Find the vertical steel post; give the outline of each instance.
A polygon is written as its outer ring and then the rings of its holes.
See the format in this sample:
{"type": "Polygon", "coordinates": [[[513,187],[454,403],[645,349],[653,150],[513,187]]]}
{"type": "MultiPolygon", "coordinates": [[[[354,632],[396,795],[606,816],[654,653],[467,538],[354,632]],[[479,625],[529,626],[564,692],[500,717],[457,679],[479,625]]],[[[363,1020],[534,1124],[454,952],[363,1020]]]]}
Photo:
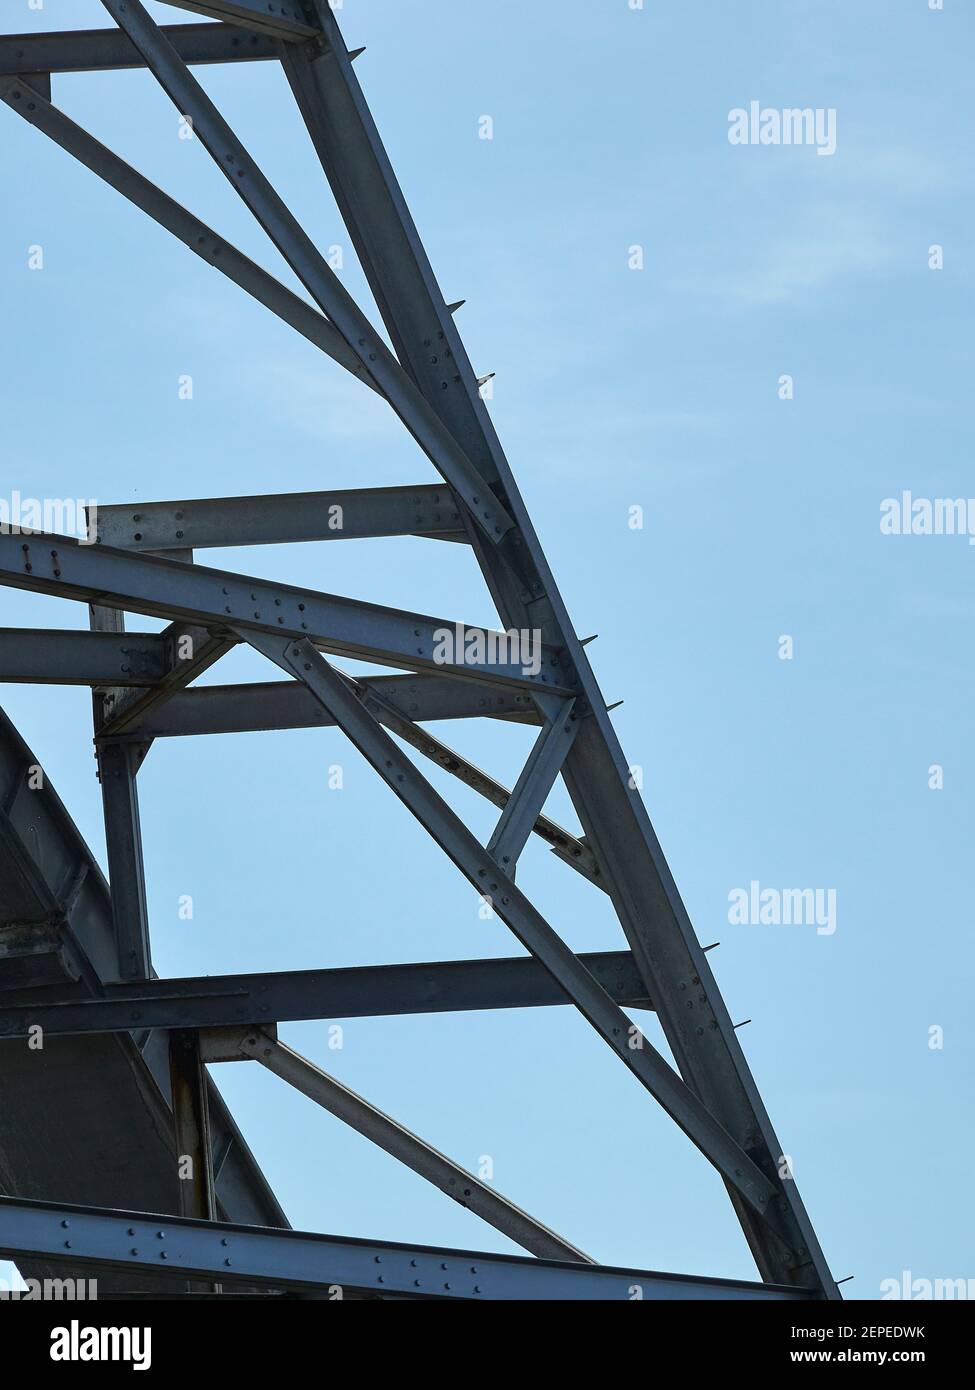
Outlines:
{"type": "MultiPolygon", "coordinates": [[[[136,776],[148,743],[124,743],[110,740],[97,745],[97,757],[102,796],[119,979],[145,979],[151,975],[151,961],[147,901],[136,776]]],[[[90,625],[93,631],[124,632],[124,615],[119,611],[91,604],[90,625]]],[[[114,689],[96,689],[93,693],[93,721],[96,735],[110,713],[116,693],[114,689]]]]}
{"type": "Polygon", "coordinates": [[[201,1059],[198,1031],[190,1029],[172,1030],[168,1036],[174,1124],[179,1183],[179,1214],[203,1220],[217,1220],[205,1068],[201,1059]]]}

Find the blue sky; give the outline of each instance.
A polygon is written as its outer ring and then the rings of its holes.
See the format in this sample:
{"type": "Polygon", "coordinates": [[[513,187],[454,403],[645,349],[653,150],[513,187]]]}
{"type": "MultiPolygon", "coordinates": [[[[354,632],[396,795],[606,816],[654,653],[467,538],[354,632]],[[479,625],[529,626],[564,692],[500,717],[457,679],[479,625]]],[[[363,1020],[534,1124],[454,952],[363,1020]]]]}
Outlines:
{"type": "MultiPolygon", "coordinates": [[[[448,300],[467,299],[459,321],[477,371],[497,373],[491,410],[580,634],[600,633],[590,653],[629,759],[644,768],[646,801],[679,886],[735,1020],[751,1018],[741,1038],[831,1265],[849,1297],[877,1297],[882,1279],[971,1277],[972,1208],[956,1194],[972,1142],[971,938],[973,551],[963,536],[881,536],[880,503],[889,496],[966,497],[975,492],[961,402],[970,394],[972,277],[970,128],[972,12],[958,0],[857,0],[645,1],[497,0],[491,5],[346,0],[339,18],[359,75],[448,300]],[[749,105],[836,108],[837,150],[729,145],[728,111],[749,105]],[[749,883],[837,890],[837,928],[729,924],[728,893],[749,883]],[[944,270],[928,269],[931,245],[944,246],[944,270]],[[477,138],[482,115],[494,118],[494,140],[477,138]],[[782,375],[794,377],[794,400],[778,398],[782,375]]],[[[0,494],[137,500],[412,483],[435,475],[387,409],[358,384],[3,108],[2,158],[10,196],[0,215],[0,288],[8,330],[0,344],[4,444],[0,494]],[[44,271],[27,270],[28,246],[40,244],[44,271]],[[178,377],[189,373],[195,398],[178,399],[178,377]]],[[[162,742],[139,775],[156,968],[165,976],[517,953],[515,943],[336,731],[162,742]],[[326,789],[332,763],[345,766],[343,790],[326,789]],[[195,900],[191,923],[177,916],[182,894],[195,900]]],[[[755,1271],[718,1177],[572,1010],[349,1022],[341,1051],[328,1050],[326,1024],[287,1025],[280,1036],[470,1168],[490,1155],[498,1188],[604,1262],[748,1278],[755,1271]]],[[[217,1079],[296,1227],[503,1250],[503,1239],[268,1075],[237,1065],[217,1079]]],[[[178,140],[176,111],[144,73],[57,78],[54,98],[75,118],[290,284],[290,275],[196,142],[178,140]]],[[[204,562],[470,622],[496,621],[479,575],[464,548],[409,539],[212,553],[204,562]]],[[[196,71],[319,245],[346,247],[344,281],[366,306],[365,284],[280,72],[272,64],[196,71]]],[[[98,855],[104,853],[84,691],[5,686],[0,695],[98,855]]],[[[605,898],[531,845],[518,877],[575,949],[613,949],[622,943],[605,898]]],[[[503,779],[517,777],[529,730],[448,726],[440,734],[503,779]]],[[[105,24],[95,0],[5,5],[6,32],[105,24]]],[[[81,605],[5,591],[3,626],[86,626],[81,605]]],[[[443,790],[486,840],[497,813],[454,782],[443,790]]],[[[206,680],[273,678],[254,654],[233,653],[206,680]]],[[[551,813],[574,823],[561,789],[551,813]]]]}

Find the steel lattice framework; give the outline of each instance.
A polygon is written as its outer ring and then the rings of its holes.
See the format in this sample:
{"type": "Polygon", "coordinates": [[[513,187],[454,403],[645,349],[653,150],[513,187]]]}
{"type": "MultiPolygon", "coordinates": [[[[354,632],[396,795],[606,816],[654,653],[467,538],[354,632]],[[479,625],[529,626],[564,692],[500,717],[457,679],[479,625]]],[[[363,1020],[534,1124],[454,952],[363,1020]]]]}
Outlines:
{"type": "Polygon", "coordinates": [[[111,888],[51,788],[30,785],[34,757],[4,716],[0,725],[0,1098],[0,1250],[28,1269],[98,1269],[122,1291],[208,1285],[372,1296],[536,1299],[644,1298],[837,1299],[838,1293],[716,986],[625,760],[583,646],[574,630],[485,407],[476,377],[389,163],[328,0],[168,0],[205,21],[157,26],[139,0],[102,0],[115,28],[0,38],[0,95],[6,105],[388,402],[440,475],[443,484],[99,507],[93,544],[54,534],[0,534],[0,582],[90,604],[91,632],[0,630],[0,679],[91,687],[111,888]],[[138,767],[155,738],[328,725],[339,728],[527,949],[527,958],[161,980],[152,971],[137,794],[138,767]],[[605,1268],[276,1039],[276,1024],[292,1020],[572,1004],[721,1175],[763,1282],[747,1283],[605,1268]],[[211,1062],[255,1059],[527,1250],[520,1258],[293,1233],[205,1070],[211,1062]],[[538,633],[543,657],[536,670],[483,628],[206,568],[195,559],[206,547],[409,535],[469,545],[506,631],[538,633]],[[313,308],[51,104],[51,74],[136,67],[152,73],[308,292],[313,308]],[[193,64],[280,61],[379,308],[393,351],[343,285],[193,75],[193,64]],[[516,862],[532,834],[611,899],[628,949],[577,956],[516,884],[516,862]],[[510,791],[427,732],[425,721],[485,717],[536,725],[537,741],[510,791]],[[482,845],[391,735],[487,797],[502,812],[489,842],[482,845]],[[194,689],[194,679],[242,642],[283,670],[285,680],[194,689]],[[437,636],[446,627],[498,656],[481,664],[443,659],[437,636]],[[542,813],[561,775],[585,833],[578,837],[542,813]],[[625,1008],[655,1009],[677,1068],[634,1026],[625,1008]],[[354,680],[331,662],[336,655],[404,672],[354,680]],[[162,634],[124,632],[124,611],[167,620],[162,634]],[[192,1158],[192,1179],[176,1182],[176,1158],[192,1158]],[[38,1027],[46,1046],[34,1056],[27,1043],[38,1027]],[[110,1147],[109,1165],[85,1161],[110,1147]]]}

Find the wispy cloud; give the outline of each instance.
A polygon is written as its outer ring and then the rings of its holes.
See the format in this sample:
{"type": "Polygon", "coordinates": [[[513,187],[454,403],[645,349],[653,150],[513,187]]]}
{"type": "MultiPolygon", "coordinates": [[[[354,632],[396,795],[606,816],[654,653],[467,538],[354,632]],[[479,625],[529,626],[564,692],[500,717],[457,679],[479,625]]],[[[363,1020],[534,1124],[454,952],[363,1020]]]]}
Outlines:
{"type": "MultiPolygon", "coordinates": [[[[788,224],[757,240],[739,243],[720,275],[710,281],[710,289],[729,302],[744,309],[800,301],[853,277],[886,272],[905,255],[890,230],[871,215],[845,205],[818,203],[793,210],[788,224]]],[[[698,283],[699,290],[708,288],[708,276],[698,283]]]]}

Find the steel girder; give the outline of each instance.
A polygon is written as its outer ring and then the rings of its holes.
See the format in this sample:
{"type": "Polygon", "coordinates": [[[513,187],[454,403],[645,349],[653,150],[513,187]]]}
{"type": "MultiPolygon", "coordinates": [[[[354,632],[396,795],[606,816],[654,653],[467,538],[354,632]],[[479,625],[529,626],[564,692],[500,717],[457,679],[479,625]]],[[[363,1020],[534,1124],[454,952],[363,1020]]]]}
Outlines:
{"type": "Polygon", "coordinates": [[[218,631],[238,626],[312,640],[329,652],[379,664],[445,673],[487,685],[510,684],[525,690],[571,694],[560,650],[542,642],[526,653],[501,634],[473,625],[302,589],[170,559],[85,543],[70,537],[0,533],[0,583],[161,618],[178,617],[218,631]],[[508,656],[489,665],[464,659],[468,645],[473,650],[491,649],[508,656]],[[455,659],[443,659],[449,649],[455,659]]]}
{"type": "MultiPolygon", "coordinates": [[[[53,1037],[89,1033],[131,1032],[142,1029],[212,1029],[244,1023],[267,1023],[566,1005],[570,1001],[541,966],[532,958],[504,958],[186,978],[150,979],[100,984],[95,996],[62,1002],[8,1000],[0,992],[0,1041],[28,1037],[33,1028],[53,1037]]],[[[633,1008],[652,1009],[630,952],[581,953],[578,959],[616,1003],[633,1008]]],[[[60,937],[55,948],[45,937],[42,944],[46,953],[63,947],[60,937]]]]}
{"type": "MultiPolygon", "coordinates": [[[[97,29],[64,34],[57,32],[0,36],[0,75],[9,76],[132,69],[143,66],[142,57],[126,35],[117,30],[97,29]]],[[[164,33],[186,63],[205,64],[275,59],[277,55],[276,37],[270,33],[245,32],[234,24],[183,24],[164,27],[164,33]]]]}
{"type": "Polygon", "coordinates": [[[13,683],[152,687],[162,680],[171,660],[169,644],[162,635],[46,630],[0,629],[0,683],[13,683]]]}
{"type": "Polygon", "coordinates": [[[156,551],[414,535],[449,539],[466,538],[463,522],[450,493],[442,487],[424,484],[411,487],[341,490],[326,493],[278,494],[141,504],[136,507],[102,506],[97,511],[96,533],[99,543],[135,550],[156,551]]]}
{"type": "Polygon", "coordinates": [[[170,1218],[137,1211],[113,1211],[66,1205],[55,1206],[0,1197],[0,1253],[15,1259],[58,1256],[69,1246],[71,1259],[81,1265],[150,1273],[180,1280],[190,1276],[328,1292],[337,1300],[347,1293],[400,1297],[466,1300],[700,1300],[727,1299],[807,1302],[812,1295],[807,1290],[728,1280],[715,1280],[588,1264],[524,1258],[448,1248],[410,1245],[170,1218]]]}
{"type": "Polygon", "coordinates": [[[302,0],[162,0],[171,6],[215,19],[231,21],[246,28],[273,34],[284,42],[297,42],[317,36],[318,26],[310,21],[302,0]]]}
{"type": "MultiPolygon", "coordinates": [[[[649,1297],[839,1297],[795,1185],[780,1174],[781,1149],[623,756],[583,648],[575,634],[482,400],[476,378],[380,141],[328,0],[169,0],[222,23],[157,27],[138,0],[102,0],[117,30],[0,40],[0,99],[389,402],[441,475],[441,486],[159,503],[105,509],[89,546],[60,537],[0,535],[0,583],[92,603],[92,634],[0,635],[0,676],[93,685],[96,739],[105,790],[110,857],[114,827],[114,939],[85,976],[88,998],[17,995],[0,1014],[0,1035],[18,1036],[39,1019],[61,1045],[126,1037],[137,1013],[147,1029],[175,1029],[168,1056],[177,1084],[176,1132],[200,1159],[201,1180],[181,1195],[183,1210],[211,1214],[209,1103],[201,1062],[253,1056],[448,1191],[462,1171],[278,1042],[266,1028],[285,1019],[331,1014],[573,1003],[721,1172],[765,1284],[756,1287],[466,1254],[462,1259],[493,1262],[471,1297],[629,1297],[619,1279],[647,1281],[649,1297]],[[156,736],[331,724],[346,734],[468,878],[480,887],[534,959],[166,982],[151,980],[135,785],[141,758],[156,736]],[[429,536],[469,542],[506,628],[540,635],[538,669],[513,659],[443,661],[436,649],[445,621],[204,568],[192,562],[194,547],[362,537],[367,535],[429,536]],[[50,100],[49,71],[133,66],[138,61],[154,74],[318,306],[300,299],[57,110],[50,100]],[[189,71],[192,63],[268,57],[268,44],[280,59],[392,341],[391,353],[189,71]],[[513,882],[519,853],[532,832],[610,896],[631,950],[614,957],[576,957],[513,882]],[[535,723],[541,732],[512,792],[417,725],[424,719],[477,716],[535,723]],[[387,728],[503,810],[494,834],[483,848],[389,737],[387,728]],[[238,639],[262,651],[295,679],[254,687],[184,688],[238,639]],[[652,1000],[681,1075],[653,1049],[619,1006],[649,1007],[652,1000]],[[354,681],[329,665],[321,651],[399,667],[412,675],[354,681]],[[543,816],[545,797],[561,775],[584,828],[577,836],[543,816]],[[121,632],[123,609],[168,618],[173,626],[159,638],[121,632]],[[251,1031],[228,1040],[220,1030],[241,1023],[251,1031]],[[174,650],[190,634],[189,659],[174,650]]],[[[414,1281],[400,1280],[395,1249],[322,1237],[280,1238],[248,1232],[245,1261],[230,1275],[282,1287],[343,1282],[358,1292],[463,1297],[416,1279],[420,1251],[407,1251],[414,1281]],[[361,1248],[388,1272],[361,1279],[361,1248]]],[[[87,1211],[73,1257],[129,1267],[142,1259],[115,1247],[119,1221],[146,1217],[87,1211]]],[[[214,1233],[229,1227],[183,1222],[175,1273],[228,1278],[212,1257],[214,1233]]],[[[524,1222],[536,1254],[579,1252],[486,1190],[476,1195],[487,1220],[524,1222]]],[[[48,1256],[52,1209],[7,1206],[22,1251],[48,1256]]],[[[44,959],[67,958],[47,917],[35,947],[44,959]]],[[[457,640],[488,643],[486,630],[456,625],[457,640]]],[[[151,1030],[145,1051],[159,1056],[164,1038],[151,1030]]]]}

